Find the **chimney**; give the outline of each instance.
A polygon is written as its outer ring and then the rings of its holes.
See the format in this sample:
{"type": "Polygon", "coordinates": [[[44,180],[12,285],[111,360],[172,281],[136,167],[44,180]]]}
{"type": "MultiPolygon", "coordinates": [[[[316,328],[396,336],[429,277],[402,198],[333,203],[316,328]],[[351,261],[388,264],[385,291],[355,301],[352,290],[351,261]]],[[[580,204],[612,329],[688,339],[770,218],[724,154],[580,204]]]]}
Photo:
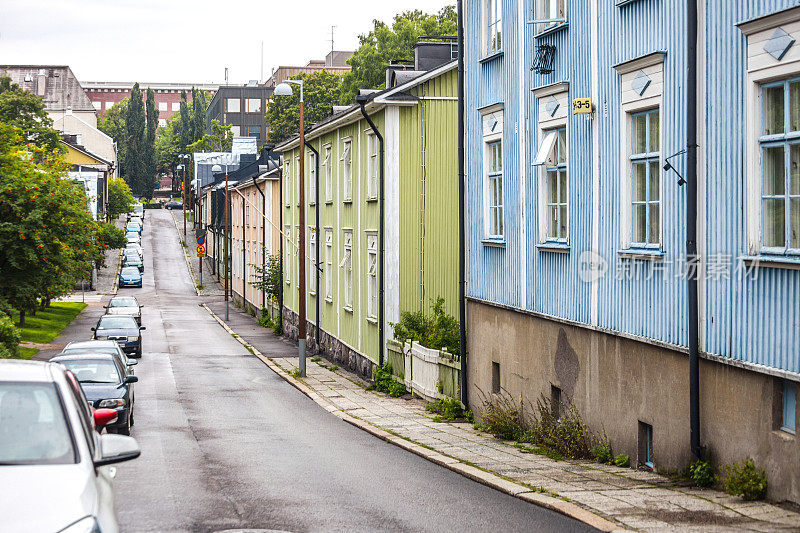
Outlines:
{"type": "Polygon", "coordinates": [[[36,94],[41,97],[44,97],[46,92],[46,69],[39,69],[38,72],[37,82],[36,89],[36,94]]]}
{"type": "Polygon", "coordinates": [[[395,72],[400,71],[415,70],[414,65],[407,61],[390,61],[390,64],[386,67],[385,76],[385,88],[390,88],[396,85],[395,77],[395,72]]]}
{"type": "Polygon", "coordinates": [[[429,41],[421,40],[417,42],[414,48],[414,60],[415,70],[422,71],[429,71],[454,60],[458,58],[458,52],[457,43],[449,39],[441,41],[429,41]]]}

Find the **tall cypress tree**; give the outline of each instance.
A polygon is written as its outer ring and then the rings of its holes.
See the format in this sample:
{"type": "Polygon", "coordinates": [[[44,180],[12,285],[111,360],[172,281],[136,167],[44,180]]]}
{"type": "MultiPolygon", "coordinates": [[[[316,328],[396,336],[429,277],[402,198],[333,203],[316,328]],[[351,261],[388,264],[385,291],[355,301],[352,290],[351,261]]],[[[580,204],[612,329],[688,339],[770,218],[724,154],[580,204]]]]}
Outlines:
{"type": "Polygon", "coordinates": [[[153,191],[156,186],[156,161],[155,144],[156,130],[158,126],[158,120],[159,112],[156,106],[154,98],[154,91],[148,87],[146,95],[146,122],[144,161],[145,174],[143,183],[144,187],[143,193],[148,199],[152,197],[153,191]]]}
{"type": "Polygon", "coordinates": [[[192,127],[192,123],[190,119],[187,101],[187,96],[185,91],[182,91],[181,96],[180,108],[181,126],[181,133],[180,137],[181,153],[187,153],[187,146],[193,142],[192,138],[193,134],[192,127]]]}
{"type": "Polygon", "coordinates": [[[133,87],[126,111],[125,122],[126,134],[128,145],[125,152],[124,171],[124,177],[135,195],[145,195],[144,183],[147,170],[145,163],[146,151],[145,127],[146,123],[146,118],[141,90],[137,81],[133,87]]]}
{"type": "Polygon", "coordinates": [[[193,142],[200,140],[204,136],[206,127],[205,100],[205,96],[202,90],[192,88],[192,110],[193,132],[193,142]]]}

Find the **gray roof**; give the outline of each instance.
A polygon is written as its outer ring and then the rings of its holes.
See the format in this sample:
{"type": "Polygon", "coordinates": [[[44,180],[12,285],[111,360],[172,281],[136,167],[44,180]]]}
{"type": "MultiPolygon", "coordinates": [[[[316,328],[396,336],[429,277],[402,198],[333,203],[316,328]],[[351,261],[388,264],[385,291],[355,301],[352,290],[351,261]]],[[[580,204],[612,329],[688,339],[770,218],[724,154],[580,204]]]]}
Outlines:
{"type": "Polygon", "coordinates": [[[70,108],[74,111],[96,111],[80,83],[69,66],[47,65],[0,65],[0,73],[7,75],[24,90],[42,96],[47,111],[58,111],[70,108]]]}

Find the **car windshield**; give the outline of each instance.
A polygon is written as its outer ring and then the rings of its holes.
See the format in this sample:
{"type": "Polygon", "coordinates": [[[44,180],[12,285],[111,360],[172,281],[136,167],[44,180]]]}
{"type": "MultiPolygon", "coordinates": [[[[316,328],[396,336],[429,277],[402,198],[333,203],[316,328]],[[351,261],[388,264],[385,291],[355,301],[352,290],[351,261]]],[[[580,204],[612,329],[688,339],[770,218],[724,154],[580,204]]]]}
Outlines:
{"type": "Polygon", "coordinates": [[[0,382],[0,465],[49,464],[62,464],[75,463],[77,459],[63,409],[59,400],[55,385],[51,383],[24,383],[0,382]]]}
{"type": "Polygon", "coordinates": [[[67,347],[63,349],[60,355],[64,355],[84,353],[98,353],[112,355],[118,355],[117,348],[110,346],[99,346],[85,345],[82,347],[77,347],[73,348],[67,347]]]}
{"type": "Polygon", "coordinates": [[[134,212],[138,213],[142,213],[143,211],[143,205],[139,204],[141,205],[135,205],[134,208],[134,212]]]}
{"type": "Polygon", "coordinates": [[[101,317],[96,330],[115,329],[138,329],[136,321],[133,317],[129,316],[109,315],[101,317]]]}
{"type": "Polygon", "coordinates": [[[117,367],[112,360],[88,359],[86,360],[72,360],[60,361],[66,368],[72,371],[79,382],[85,384],[120,384],[121,378],[117,367]]]}
{"type": "Polygon", "coordinates": [[[135,267],[124,267],[121,271],[121,275],[124,276],[138,276],[139,274],[139,270],[135,267]]]}
{"type": "Polygon", "coordinates": [[[118,297],[111,299],[109,303],[109,307],[138,307],[138,303],[136,299],[132,297],[118,297]]]}
{"type": "Polygon", "coordinates": [[[126,261],[130,262],[137,263],[141,262],[141,260],[138,255],[138,254],[134,253],[130,253],[125,256],[126,261]]]}

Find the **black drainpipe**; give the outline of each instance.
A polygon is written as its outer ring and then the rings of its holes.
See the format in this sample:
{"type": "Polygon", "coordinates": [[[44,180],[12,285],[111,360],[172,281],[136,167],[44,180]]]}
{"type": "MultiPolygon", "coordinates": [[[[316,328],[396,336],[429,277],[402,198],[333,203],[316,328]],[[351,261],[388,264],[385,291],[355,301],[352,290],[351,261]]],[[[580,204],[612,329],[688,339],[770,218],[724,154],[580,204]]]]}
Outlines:
{"type": "Polygon", "coordinates": [[[242,296],[243,310],[247,313],[246,287],[247,283],[246,278],[247,265],[246,244],[246,224],[245,213],[247,209],[246,201],[246,197],[242,195],[242,204],[243,210],[241,218],[242,228],[242,279],[243,283],[242,290],[242,296]]]}
{"type": "Polygon", "coordinates": [[[316,289],[315,304],[315,320],[316,324],[315,331],[315,340],[317,352],[320,350],[320,309],[320,241],[321,239],[319,215],[320,216],[319,191],[319,153],[310,142],[305,141],[305,146],[309,148],[313,153],[315,157],[315,229],[316,239],[315,262],[314,268],[315,270],[315,285],[316,289]]]}
{"type": "MultiPolygon", "coordinates": [[[[687,199],[686,203],[687,231],[686,254],[690,261],[700,261],[697,257],[697,194],[698,189],[697,176],[697,37],[698,16],[697,11],[697,0],[687,0],[687,68],[688,72],[686,88],[687,138],[687,199]]],[[[697,268],[690,268],[688,275],[689,347],[690,424],[690,445],[692,454],[699,459],[702,452],[700,440],[699,357],[699,316],[697,268]]]]}
{"type": "MultiPolygon", "coordinates": [[[[262,266],[261,264],[262,270],[265,266],[265,259],[266,249],[265,245],[266,241],[266,223],[265,219],[266,207],[265,195],[262,189],[257,185],[257,177],[253,176],[253,184],[262,197],[262,266]]],[[[266,308],[266,291],[262,289],[262,309],[266,308]]]]}
{"type": "Polygon", "coordinates": [[[283,183],[284,179],[283,172],[283,164],[281,164],[280,178],[279,183],[279,196],[280,200],[279,219],[279,230],[280,242],[279,251],[280,255],[279,266],[279,278],[278,288],[279,310],[279,315],[278,320],[281,327],[281,331],[283,332],[282,316],[284,301],[284,296],[283,292],[284,280],[283,266],[284,256],[283,249],[284,245],[283,224],[283,213],[284,209],[283,202],[283,183]]]}
{"type": "Polygon", "coordinates": [[[379,141],[379,168],[380,172],[379,191],[379,241],[378,245],[379,249],[379,310],[378,324],[379,328],[379,365],[382,365],[384,361],[383,350],[384,352],[384,320],[385,316],[384,309],[384,205],[384,139],[367,113],[365,107],[368,98],[367,96],[359,95],[356,100],[360,107],[361,112],[379,141]]]}
{"type": "Polygon", "coordinates": [[[467,385],[467,349],[466,326],[466,241],[465,214],[465,183],[464,138],[464,71],[463,50],[464,46],[462,0],[457,0],[458,57],[458,162],[459,225],[459,266],[458,281],[459,315],[461,400],[467,410],[469,407],[467,385]]]}

